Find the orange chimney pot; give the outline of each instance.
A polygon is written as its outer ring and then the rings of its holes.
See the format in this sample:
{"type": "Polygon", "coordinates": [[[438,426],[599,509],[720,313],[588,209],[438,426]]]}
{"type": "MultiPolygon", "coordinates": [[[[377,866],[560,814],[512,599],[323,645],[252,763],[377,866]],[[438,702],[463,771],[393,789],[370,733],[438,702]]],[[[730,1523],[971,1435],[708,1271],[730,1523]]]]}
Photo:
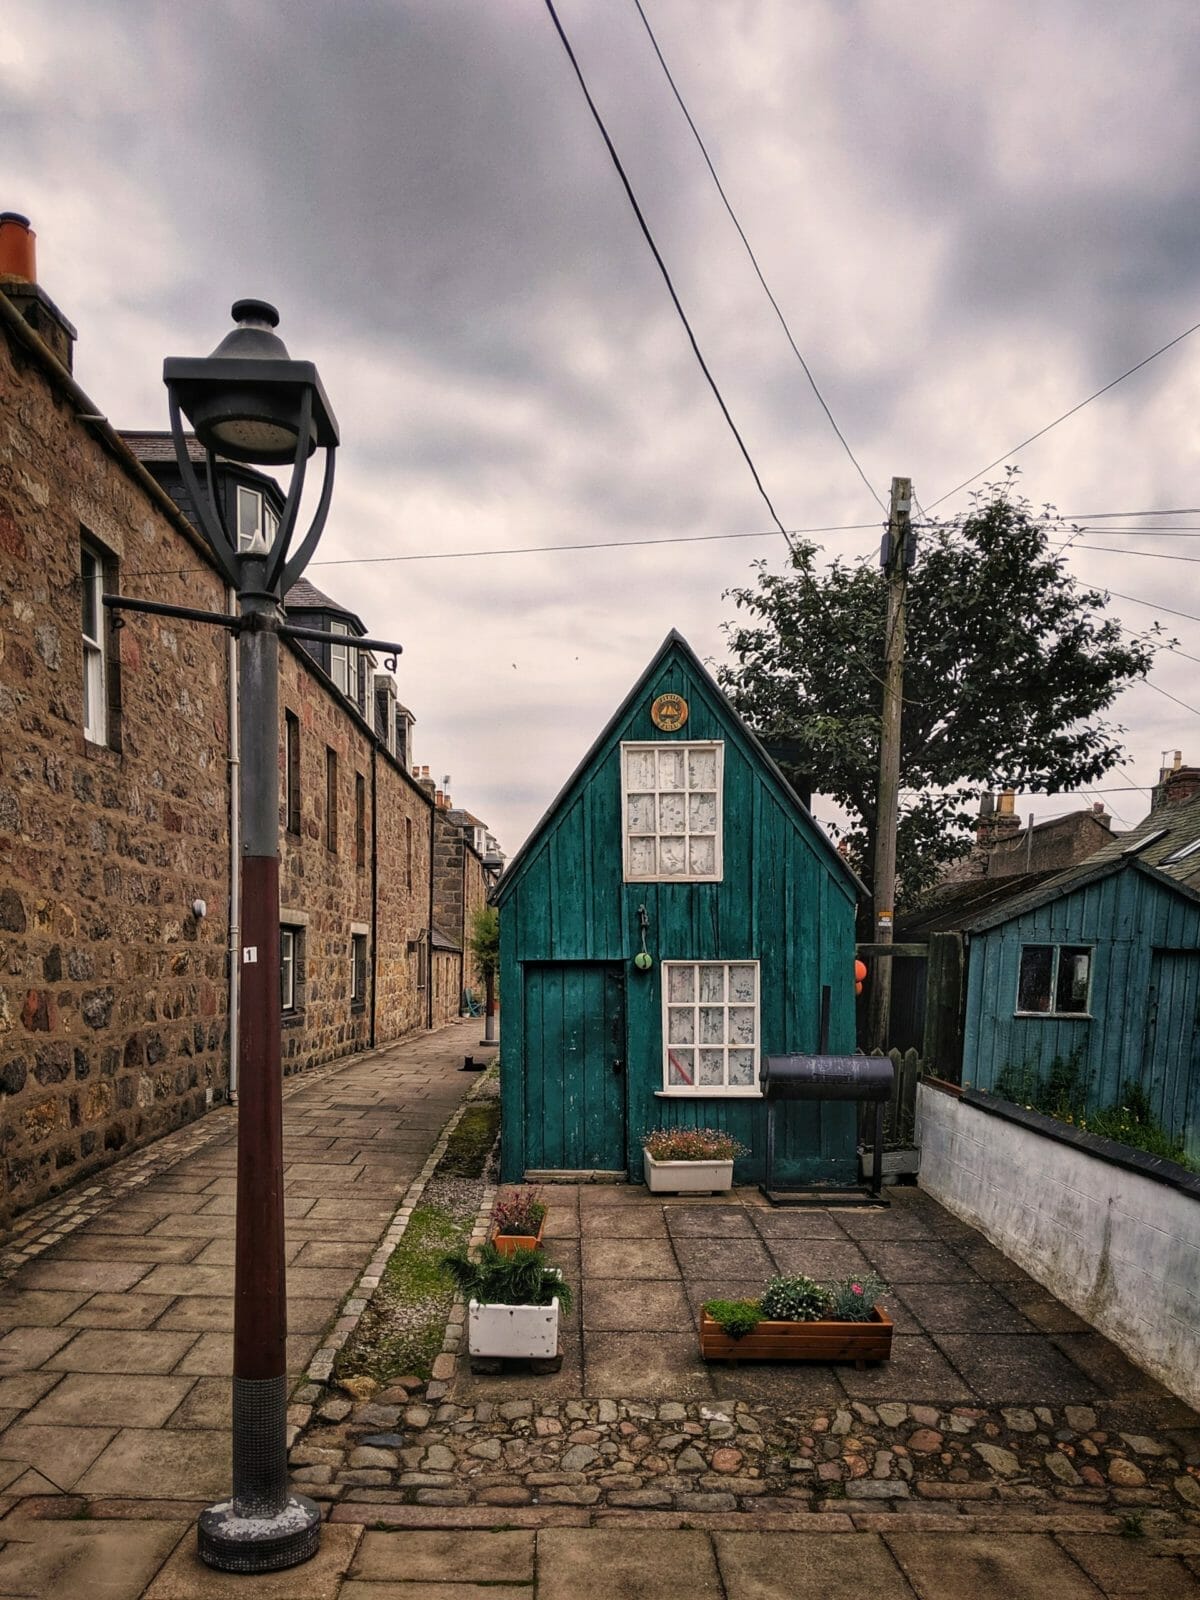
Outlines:
{"type": "Polygon", "coordinates": [[[29,219],[15,212],[0,213],[0,277],[13,277],[32,284],[37,282],[36,263],[36,236],[29,223],[29,219]]]}

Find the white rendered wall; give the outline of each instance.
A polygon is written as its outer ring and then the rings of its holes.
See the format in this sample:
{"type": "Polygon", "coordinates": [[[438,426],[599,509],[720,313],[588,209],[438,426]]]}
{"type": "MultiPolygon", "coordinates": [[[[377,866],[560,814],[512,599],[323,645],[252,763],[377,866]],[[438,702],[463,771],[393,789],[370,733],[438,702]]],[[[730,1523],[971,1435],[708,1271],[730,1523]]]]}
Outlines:
{"type": "Polygon", "coordinates": [[[1136,1363],[1193,1406],[1200,1407],[1200,1199],[976,1107],[953,1096],[921,1084],[917,1102],[921,1187],[950,1211],[981,1230],[1004,1253],[1123,1350],[1136,1363]]]}

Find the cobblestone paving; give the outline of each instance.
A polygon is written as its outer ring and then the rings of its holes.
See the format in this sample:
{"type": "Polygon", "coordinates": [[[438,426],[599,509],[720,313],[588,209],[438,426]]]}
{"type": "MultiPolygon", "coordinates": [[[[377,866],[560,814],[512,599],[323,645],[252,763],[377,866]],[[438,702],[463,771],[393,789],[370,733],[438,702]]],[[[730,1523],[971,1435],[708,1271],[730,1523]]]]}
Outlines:
{"type": "Polygon", "coordinates": [[[296,1396],[312,1406],[312,1420],[292,1455],[297,1483],[347,1516],[381,1515],[401,1522],[421,1508],[457,1509],[469,1523],[493,1507],[533,1518],[569,1506],[595,1516],[642,1514],[660,1523],[750,1516],[758,1526],[787,1525],[801,1514],[932,1515],[1089,1527],[1200,1529],[1200,1419],[967,1227],[915,1190],[896,1191],[891,1210],[773,1211],[752,1190],[712,1200],[663,1200],[639,1189],[550,1188],[547,1254],[577,1285],[576,1305],[560,1336],[565,1362],[558,1374],[476,1376],[462,1351],[462,1307],[455,1308],[431,1383],[406,1380],[364,1402],[313,1388],[296,1396]],[[701,1363],[693,1324],[701,1300],[717,1294],[753,1294],[772,1270],[838,1273],[869,1265],[888,1276],[896,1332],[892,1362],[860,1371],[851,1366],[701,1363]]]}

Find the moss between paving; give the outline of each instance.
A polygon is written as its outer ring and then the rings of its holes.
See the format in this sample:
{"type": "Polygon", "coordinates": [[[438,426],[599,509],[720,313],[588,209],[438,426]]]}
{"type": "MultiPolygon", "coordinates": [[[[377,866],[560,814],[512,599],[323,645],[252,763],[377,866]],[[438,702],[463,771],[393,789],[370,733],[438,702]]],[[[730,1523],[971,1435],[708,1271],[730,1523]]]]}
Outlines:
{"type": "Polygon", "coordinates": [[[356,1329],[340,1353],[333,1374],[338,1381],[365,1375],[384,1385],[400,1375],[414,1374],[427,1379],[440,1348],[454,1293],[453,1283],[440,1267],[441,1257],[467,1243],[475,1220],[499,1126],[499,1100],[482,1097],[468,1106],[453,1132],[403,1236],[387,1264],[378,1287],[356,1329]]]}

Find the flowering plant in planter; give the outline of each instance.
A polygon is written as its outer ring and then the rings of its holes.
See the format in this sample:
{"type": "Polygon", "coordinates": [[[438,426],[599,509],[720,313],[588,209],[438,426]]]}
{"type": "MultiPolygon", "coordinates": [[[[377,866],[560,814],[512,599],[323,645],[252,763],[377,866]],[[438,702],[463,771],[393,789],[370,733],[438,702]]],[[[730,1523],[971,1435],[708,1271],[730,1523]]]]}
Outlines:
{"type": "Polygon", "coordinates": [[[715,1192],[732,1187],[734,1159],[748,1148],[733,1136],[719,1129],[674,1127],[655,1129],[642,1136],[645,1180],[652,1192],[715,1192]]]}
{"type": "Polygon", "coordinates": [[[491,1241],[502,1254],[508,1255],[518,1249],[532,1250],[540,1248],[547,1207],[540,1197],[538,1189],[519,1189],[497,1202],[492,1215],[491,1241]]]}
{"type": "Polygon", "coordinates": [[[771,1278],[758,1300],[710,1300],[702,1305],[701,1352],[705,1358],[742,1356],[753,1359],[820,1360],[854,1359],[858,1364],[890,1357],[892,1322],[877,1304],[887,1287],[873,1272],[821,1284],[801,1273],[771,1278]]]}
{"type": "Polygon", "coordinates": [[[737,1156],[747,1153],[747,1147],[726,1131],[707,1128],[674,1127],[651,1130],[642,1135],[643,1150],[655,1161],[733,1161],[737,1156]]]}

